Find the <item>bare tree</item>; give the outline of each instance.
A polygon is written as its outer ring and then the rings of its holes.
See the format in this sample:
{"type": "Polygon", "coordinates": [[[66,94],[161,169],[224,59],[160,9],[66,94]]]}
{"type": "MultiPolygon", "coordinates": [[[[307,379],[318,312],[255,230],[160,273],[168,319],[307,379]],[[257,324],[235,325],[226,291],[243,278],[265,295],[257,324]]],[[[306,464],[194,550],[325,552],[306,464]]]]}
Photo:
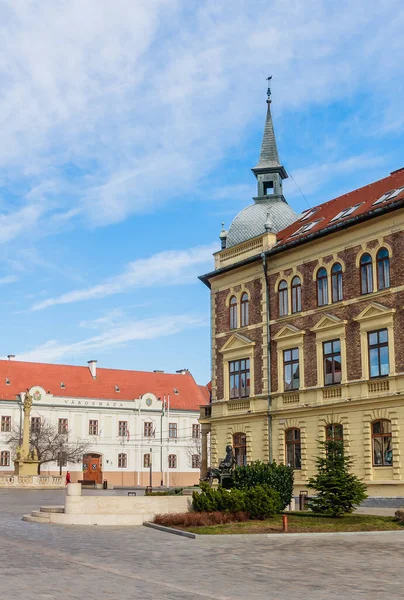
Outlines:
{"type": "MultiPolygon", "coordinates": [[[[200,434],[198,437],[192,437],[189,445],[186,449],[186,453],[191,464],[195,459],[200,469],[201,466],[202,456],[202,438],[200,434]]],[[[209,462],[210,450],[210,441],[208,438],[208,460],[209,462]]]]}
{"type": "MultiPolygon", "coordinates": [[[[46,463],[57,462],[60,468],[68,463],[77,463],[82,461],[83,456],[87,451],[90,444],[84,440],[69,441],[69,432],[60,432],[57,427],[43,420],[34,427],[31,427],[30,434],[30,448],[34,453],[38,460],[38,474],[40,474],[41,466],[46,463]]],[[[15,452],[20,443],[20,431],[17,426],[11,433],[7,441],[15,452]]]]}

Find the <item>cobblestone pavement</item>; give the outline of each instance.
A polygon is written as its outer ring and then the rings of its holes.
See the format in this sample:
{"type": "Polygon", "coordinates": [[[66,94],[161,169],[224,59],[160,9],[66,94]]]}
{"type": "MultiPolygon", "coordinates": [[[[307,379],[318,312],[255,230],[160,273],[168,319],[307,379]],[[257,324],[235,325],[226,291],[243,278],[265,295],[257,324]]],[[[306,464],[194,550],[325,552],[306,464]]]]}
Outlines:
{"type": "Polygon", "coordinates": [[[402,568],[404,557],[404,532],[358,536],[337,535],[320,538],[276,538],[251,537],[187,539],[142,527],[130,528],[74,527],[22,522],[21,516],[42,505],[63,503],[64,492],[56,491],[0,490],[0,600],[69,600],[87,598],[102,600],[172,600],[236,599],[251,600],[295,600],[367,600],[371,598],[395,600],[403,597],[404,574],[402,568]]]}

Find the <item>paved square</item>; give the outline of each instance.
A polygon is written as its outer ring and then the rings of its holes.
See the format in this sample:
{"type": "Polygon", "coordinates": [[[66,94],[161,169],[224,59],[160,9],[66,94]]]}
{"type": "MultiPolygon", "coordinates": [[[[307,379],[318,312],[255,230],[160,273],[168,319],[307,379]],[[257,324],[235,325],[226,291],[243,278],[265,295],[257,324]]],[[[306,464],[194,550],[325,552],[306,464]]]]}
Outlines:
{"type": "Polygon", "coordinates": [[[2,600],[70,600],[90,597],[99,600],[156,600],[227,599],[260,600],[264,599],[341,600],[398,599],[403,597],[404,577],[402,567],[404,559],[404,532],[357,536],[329,536],[322,538],[300,538],[270,539],[258,537],[214,538],[191,540],[158,532],[144,527],[130,528],[72,527],[22,522],[21,516],[42,505],[63,504],[64,491],[0,490],[0,596],[2,600]]]}

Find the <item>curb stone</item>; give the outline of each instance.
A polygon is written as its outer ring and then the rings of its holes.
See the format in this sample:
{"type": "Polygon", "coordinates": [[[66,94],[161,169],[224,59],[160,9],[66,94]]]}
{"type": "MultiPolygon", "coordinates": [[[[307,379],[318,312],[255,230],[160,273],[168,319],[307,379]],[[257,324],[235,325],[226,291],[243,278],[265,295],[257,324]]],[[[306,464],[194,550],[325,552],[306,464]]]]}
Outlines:
{"type": "Polygon", "coordinates": [[[198,534],[198,535],[193,533],[164,526],[149,522],[144,522],[143,525],[147,527],[176,535],[177,535],[188,538],[194,539],[202,537],[202,536],[198,534]]]}
{"type": "Polygon", "coordinates": [[[308,539],[316,538],[320,539],[329,536],[359,536],[391,534],[396,534],[403,535],[404,531],[395,530],[375,531],[343,532],[319,532],[297,533],[285,533],[271,534],[267,533],[261,534],[196,534],[189,532],[148,522],[143,522],[144,526],[172,534],[193,539],[203,540],[207,539],[209,540],[218,539],[222,540],[226,539],[231,540],[235,538],[240,539],[259,538],[276,539],[278,542],[280,538],[287,539],[291,538],[295,540],[299,538],[308,539]]]}

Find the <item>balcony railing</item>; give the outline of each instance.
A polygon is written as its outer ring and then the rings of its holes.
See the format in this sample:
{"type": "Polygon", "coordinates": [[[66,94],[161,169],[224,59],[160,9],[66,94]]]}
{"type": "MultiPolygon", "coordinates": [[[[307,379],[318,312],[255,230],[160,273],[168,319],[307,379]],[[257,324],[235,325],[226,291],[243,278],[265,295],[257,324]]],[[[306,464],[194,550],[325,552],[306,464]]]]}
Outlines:
{"type": "Polygon", "coordinates": [[[368,384],[368,392],[371,393],[375,393],[380,392],[389,391],[390,388],[388,379],[379,379],[381,380],[369,381],[368,384]]]}
{"type": "Polygon", "coordinates": [[[228,411],[249,410],[250,408],[250,400],[248,399],[239,399],[241,400],[237,400],[229,401],[227,406],[228,410],[228,411]]]}
{"type": "Polygon", "coordinates": [[[342,395],[342,391],[341,387],[327,387],[323,388],[323,399],[327,399],[340,398],[342,395]]]}
{"type": "Polygon", "coordinates": [[[296,392],[294,393],[287,393],[282,397],[283,404],[296,404],[300,402],[300,394],[296,392]]]}

